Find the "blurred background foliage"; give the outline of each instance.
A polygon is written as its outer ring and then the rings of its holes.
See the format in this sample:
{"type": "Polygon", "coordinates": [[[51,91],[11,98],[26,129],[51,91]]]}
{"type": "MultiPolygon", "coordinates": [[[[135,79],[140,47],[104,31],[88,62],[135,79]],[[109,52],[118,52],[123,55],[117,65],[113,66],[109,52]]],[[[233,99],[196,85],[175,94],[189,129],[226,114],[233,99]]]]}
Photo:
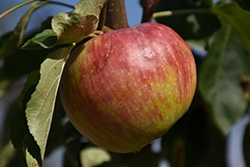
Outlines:
{"type": "MultiPolygon", "coordinates": [[[[175,167],[221,167],[225,166],[233,167],[250,166],[250,126],[249,119],[250,109],[249,105],[250,89],[250,57],[249,53],[250,43],[250,4],[248,0],[225,1],[199,0],[161,0],[157,6],[154,12],[167,11],[173,11],[172,16],[153,19],[153,21],[167,25],[174,29],[188,44],[192,49],[197,65],[198,81],[197,90],[192,104],[189,110],[162,138],[155,141],[138,152],[126,154],[120,154],[109,152],[95,146],[77,132],[66,117],[58,95],[45,154],[45,166],[85,167],[89,166],[112,167],[164,167],[168,166],[175,167]],[[59,149],[62,153],[54,158],[59,149]]],[[[26,139],[32,137],[27,130],[25,116],[22,108],[20,109],[17,104],[17,99],[28,74],[40,68],[40,65],[51,50],[20,50],[21,45],[36,34],[51,27],[51,16],[62,10],[68,13],[71,9],[64,7],[54,9],[55,4],[40,9],[34,12],[34,18],[27,15],[22,24],[15,29],[7,28],[9,32],[4,32],[4,26],[11,23],[13,25],[17,23],[20,13],[24,14],[29,8],[21,8],[9,15],[8,20],[0,19],[0,36],[0,91],[1,124],[0,139],[0,167],[10,166],[9,167],[26,165],[25,159],[22,154],[22,148],[25,144],[34,154],[38,154],[36,143],[32,143],[32,139],[19,141],[24,135],[26,139]],[[12,136],[12,141],[16,148],[14,150],[9,137],[12,136]],[[26,29],[26,23],[33,28],[26,29]]],[[[135,11],[129,0],[125,0],[129,22],[135,15],[141,15],[140,11],[135,11]]],[[[1,2],[1,13],[13,6],[10,1],[1,2]]],[[[33,87],[27,91],[26,102],[37,83],[33,83],[33,87]]],[[[74,6],[77,2],[65,1],[67,3],[74,6]]],[[[134,3],[143,4],[139,0],[134,3]]]]}

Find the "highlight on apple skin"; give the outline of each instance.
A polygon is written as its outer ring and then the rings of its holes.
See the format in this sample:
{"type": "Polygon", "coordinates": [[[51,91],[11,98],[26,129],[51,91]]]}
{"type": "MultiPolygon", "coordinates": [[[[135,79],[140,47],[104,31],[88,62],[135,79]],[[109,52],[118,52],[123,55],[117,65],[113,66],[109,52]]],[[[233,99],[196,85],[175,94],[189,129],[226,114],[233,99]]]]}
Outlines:
{"type": "Polygon", "coordinates": [[[66,64],[61,82],[60,91],[62,102],[65,110],[71,122],[80,133],[92,142],[97,145],[111,151],[121,153],[127,153],[139,150],[154,140],[164,135],[171,127],[189,108],[195,92],[196,86],[196,65],[191,50],[181,37],[177,33],[167,26],[157,23],[144,23],[135,27],[117,30],[97,36],[93,38],[83,45],[74,50],[66,64]]]}

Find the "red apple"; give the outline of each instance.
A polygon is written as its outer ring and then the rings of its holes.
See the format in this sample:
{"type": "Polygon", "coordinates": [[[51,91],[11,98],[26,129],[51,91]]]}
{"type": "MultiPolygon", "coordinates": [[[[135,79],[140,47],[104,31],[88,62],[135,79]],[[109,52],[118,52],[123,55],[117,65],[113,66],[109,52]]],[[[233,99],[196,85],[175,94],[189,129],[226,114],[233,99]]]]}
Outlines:
{"type": "Polygon", "coordinates": [[[196,67],[194,59],[189,47],[177,33],[167,26],[156,23],[145,23],[132,28],[122,29],[100,35],[93,38],[83,45],[77,48],[72,54],[66,65],[62,79],[60,90],[63,106],[70,120],[79,132],[95,144],[113,152],[126,153],[139,150],[149,143],[165,134],[170,127],[187,111],[192,101],[196,87],[196,67]]]}

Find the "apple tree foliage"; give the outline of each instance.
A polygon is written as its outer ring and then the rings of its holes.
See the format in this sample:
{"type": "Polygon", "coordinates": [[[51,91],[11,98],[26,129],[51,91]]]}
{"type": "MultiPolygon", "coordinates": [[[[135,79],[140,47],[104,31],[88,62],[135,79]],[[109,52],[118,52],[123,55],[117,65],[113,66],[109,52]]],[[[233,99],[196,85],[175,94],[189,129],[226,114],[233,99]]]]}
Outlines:
{"type": "MultiPolygon", "coordinates": [[[[249,117],[250,111],[250,5],[247,0],[220,1],[204,0],[143,0],[139,2],[144,10],[142,21],[155,21],[167,25],[176,31],[188,44],[193,51],[197,66],[198,80],[196,93],[189,111],[161,138],[161,149],[155,152],[150,144],[137,153],[121,154],[110,152],[94,145],[78,133],[66,118],[58,93],[59,84],[64,66],[70,53],[76,46],[85,42],[90,38],[113,29],[118,29],[127,27],[126,15],[123,1],[105,0],[80,0],[75,7],[71,5],[53,1],[45,0],[29,0],[17,6],[18,7],[31,3],[29,8],[16,25],[15,29],[5,34],[0,37],[0,57],[2,65],[0,69],[0,98],[3,99],[11,94],[15,88],[15,84],[24,78],[27,78],[19,95],[13,94],[16,98],[7,112],[4,131],[0,136],[0,167],[7,166],[43,166],[44,161],[58,146],[63,146],[65,150],[63,161],[63,166],[68,167],[113,166],[134,167],[143,166],[147,167],[157,166],[163,160],[168,160],[172,167],[193,167],[197,166],[212,167],[219,167],[228,166],[227,156],[227,140],[233,126],[244,117],[249,117]],[[60,12],[56,15],[44,21],[39,31],[26,32],[26,27],[32,13],[42,7],[44,8],[49,4],[56,4],[73,8],[70,13],[60,12]],[[109,11],[116,11],[115,14],[109,11]]],[[[243,156],[246,166],[250,166],[250,123],[245,129],[242,144],[243,156]]],[[[13,8],[0,15],[0,19],[17,8],[13,8]]],[[[54,163],[59,163],[55,158],[54,163]]]]}

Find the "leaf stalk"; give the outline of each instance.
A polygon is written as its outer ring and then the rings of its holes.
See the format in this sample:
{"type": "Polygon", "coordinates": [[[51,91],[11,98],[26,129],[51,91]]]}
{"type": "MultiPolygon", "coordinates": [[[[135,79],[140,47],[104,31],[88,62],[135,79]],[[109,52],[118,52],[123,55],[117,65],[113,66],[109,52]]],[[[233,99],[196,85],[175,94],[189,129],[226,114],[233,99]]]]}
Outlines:
{"type": "Polygon", "coordinates": [[[188,14],[195,13],[195,14],[198,13],[211,13],[211,9],[189,9],[185,10],[181,10],[167,11],[157,12],[153,13],[153,16],[151,17],[155,18],[168,17],[174,15],[188,14]]]}

